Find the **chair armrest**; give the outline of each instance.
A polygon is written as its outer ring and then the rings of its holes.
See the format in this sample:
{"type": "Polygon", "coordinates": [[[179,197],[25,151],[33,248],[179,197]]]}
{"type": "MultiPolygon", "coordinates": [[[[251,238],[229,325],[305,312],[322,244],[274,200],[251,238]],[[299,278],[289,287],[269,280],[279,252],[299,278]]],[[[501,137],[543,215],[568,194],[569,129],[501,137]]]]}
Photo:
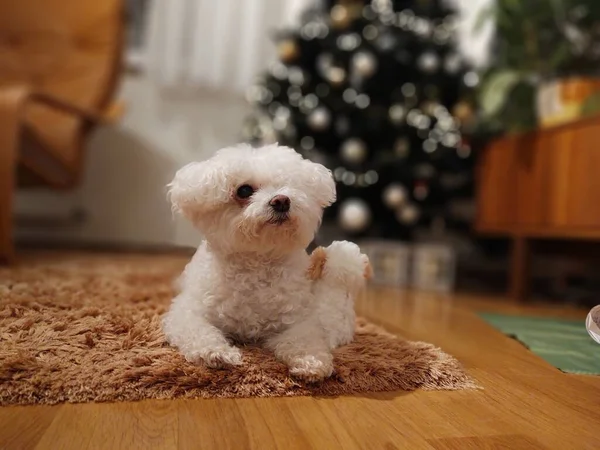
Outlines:
{"type": "Polygon", "coordinates": [[[100,112],[90,110],[79,106],[56,97],[46,93],[38,92],[30,92],[28,100],[44,104],[67,113],[78,116],[92,123],[104,123],[102,124],[114,123],[122,114],[123,108],[122,104],[118,103],[111,105],[106,111],[100,112]]]}

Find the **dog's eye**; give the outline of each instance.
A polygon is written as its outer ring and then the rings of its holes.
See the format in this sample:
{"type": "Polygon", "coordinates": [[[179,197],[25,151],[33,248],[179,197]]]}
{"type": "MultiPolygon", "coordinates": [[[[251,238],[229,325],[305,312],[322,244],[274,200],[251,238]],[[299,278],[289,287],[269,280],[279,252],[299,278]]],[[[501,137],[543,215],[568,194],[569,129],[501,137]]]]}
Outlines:
{"type": "Polygon", "coordinates": [[[252,196],[255,192],[252,186],[246,184],[241,186],[237,188],[236,195],[237,197],[242,199],[246,199],[252,196]]]}

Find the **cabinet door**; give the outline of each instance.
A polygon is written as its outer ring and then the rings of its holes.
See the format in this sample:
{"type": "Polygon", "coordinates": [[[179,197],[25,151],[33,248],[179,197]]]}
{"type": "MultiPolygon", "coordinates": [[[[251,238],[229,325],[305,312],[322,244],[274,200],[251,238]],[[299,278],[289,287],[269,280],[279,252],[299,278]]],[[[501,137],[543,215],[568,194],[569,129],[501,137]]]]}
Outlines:
{"type": "Polygon", "coordinates": [[[561,158],[565,161],[567,175],[563,177],[567,180],[563,188],[564,194],[560,193],[564,198],[559,206],[560,214],[556,218],[559,225],[575,227],[600,229],[600,123],[596,122],[574,131],[572,136],[570,148],[562,150],[569,153],[561,158]]]}
{"type": "Polygon", "coordinates": [[[600,122],[586,122],[564,127],[554,131],[544,133],[543,144],[538,147],[538,163],[543,172],[540,176],[543,182],[539,189],[539,200],[541,206],[543,234],[562,236],[575,235],[578,231],[588,235],[596,229],[600,232],[600,122]]]}
{"type": "Polygon", "coordinates": [[[514,168],[516,189],[515,200],[517,211],[517,222],[520,229],[529,230],[538,228],[547,224],[548,220],[547,213],[549,200],[547,193],[548,181],[550,177],[548,166],[552,160],[549,152],[553,147],[555,141],[552,136],[546,133],[533,133],[519,138],[515,150],[516,163],[514,168]]]}
{"type": "Polygon", "coordinates": [[[477,228],[482,231],[505,231],[515,226],[517,208],[516,201],[516,160],[518,140],[513,138],[505,138],[491,143],[482,153],[478,164],[477,181],[477,228]]]}

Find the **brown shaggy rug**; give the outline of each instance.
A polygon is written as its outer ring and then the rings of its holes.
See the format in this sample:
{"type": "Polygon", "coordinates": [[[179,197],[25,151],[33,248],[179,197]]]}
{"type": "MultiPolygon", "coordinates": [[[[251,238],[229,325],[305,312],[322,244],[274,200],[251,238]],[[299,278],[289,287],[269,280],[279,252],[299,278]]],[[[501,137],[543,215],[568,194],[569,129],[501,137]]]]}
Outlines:
{"type": "Polygon", "coordinates": [[[147,399],[270,396],[331,396],[381,391],[428,389],[464,389],[476,387],[456,360],[430,344],[401,340],[360,318],[357,322],[357,336],[354,343],[335,352],[336,375],[320,384],[314,385],[300,383],[290,378],[285,367],[260,348],[246,347],[244,366],[225,370],[213,370],[189,364],[176,351],[165,344],[160,328],[160,316],[168,307],[172,293],[172,282],[187,260],[181,256],[72,253],[33,253],[23,256],[14,267],[0,267],[0,404],[52,404],[64,402],[118,401],[147,399]]]}

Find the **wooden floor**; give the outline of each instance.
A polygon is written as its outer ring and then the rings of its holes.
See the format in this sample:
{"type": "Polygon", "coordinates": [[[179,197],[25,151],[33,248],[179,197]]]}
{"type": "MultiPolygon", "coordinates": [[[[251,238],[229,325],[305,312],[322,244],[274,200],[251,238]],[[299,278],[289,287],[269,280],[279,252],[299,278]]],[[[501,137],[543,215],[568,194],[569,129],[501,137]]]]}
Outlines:
{"type": "MultiPolygon", "coordinates": [[[[525,310],[502,301],[460,297],[444,298],[426,294],[372,291],[356,306],[360,313],[384,326],[409,338],[429,341],[438,345],[461,360],[483,389],[478,391],[393,393],[329,399],[312,398],[175,401],[148,401],[137,403],[68,405],[53,407],[13,407],[0,409],[0,449],[149,449],[158,448],[205,449],[218,448],[241,449],[330,449],[557,449],[564,448],[570,450],[600,448],[600,378],[568,375],[561,373],[478,319],[473,311],[481,309],[517,312],[525,310]]],[[[580,311],[526,308],[527,312],[548,312],[556,315],[581,316],[580,311]]]]}

